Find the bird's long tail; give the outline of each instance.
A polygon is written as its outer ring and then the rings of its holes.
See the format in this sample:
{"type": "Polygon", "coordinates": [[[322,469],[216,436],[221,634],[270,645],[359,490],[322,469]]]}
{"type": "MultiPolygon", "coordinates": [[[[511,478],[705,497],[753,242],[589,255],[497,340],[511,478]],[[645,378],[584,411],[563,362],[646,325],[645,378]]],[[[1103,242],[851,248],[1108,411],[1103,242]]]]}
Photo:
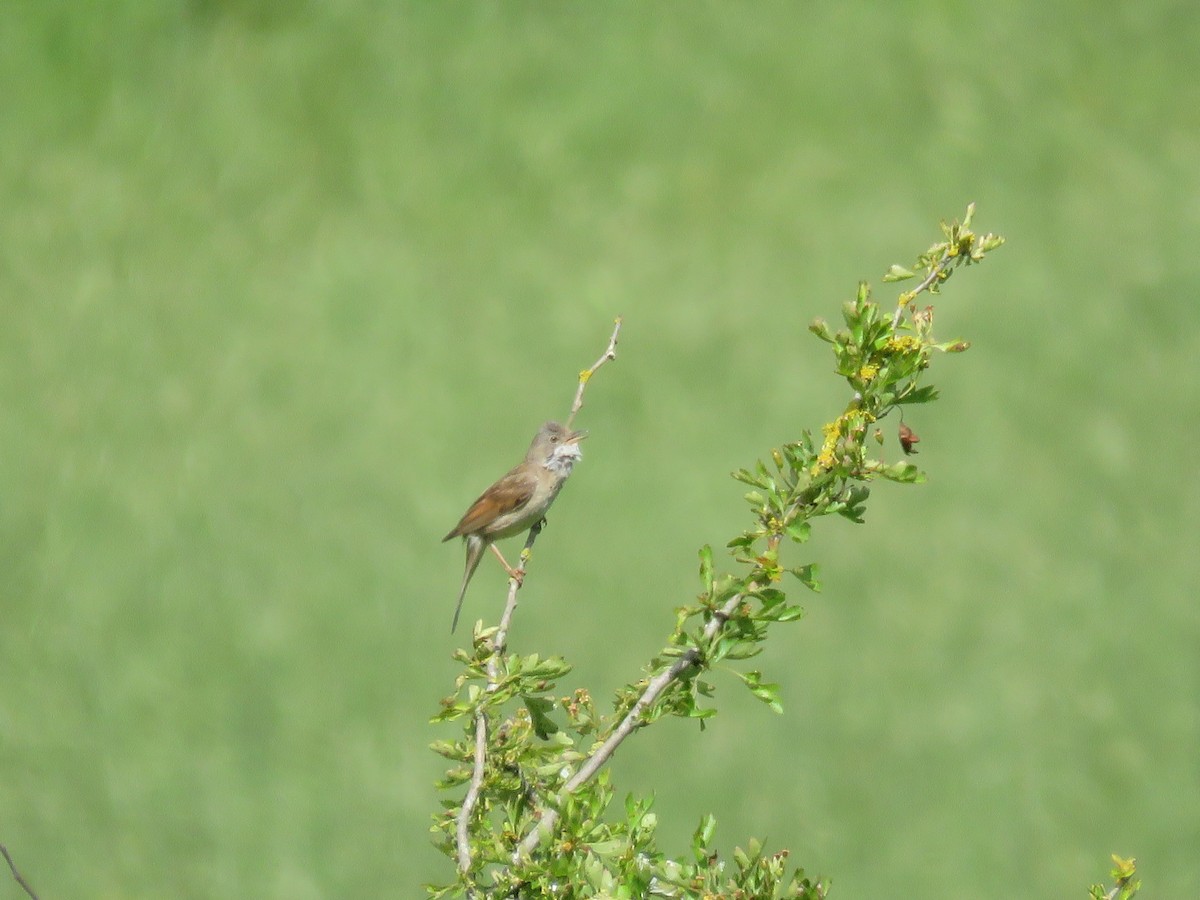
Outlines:
{"type": "Polygon", "coordinates": [[[452,634],[456,629],[465,595],[471,579],[482,557],[485,544],[483,540],[473,536],[466,536],[466,565],[463,580],[458,597],[452,623],[452,634]]]}

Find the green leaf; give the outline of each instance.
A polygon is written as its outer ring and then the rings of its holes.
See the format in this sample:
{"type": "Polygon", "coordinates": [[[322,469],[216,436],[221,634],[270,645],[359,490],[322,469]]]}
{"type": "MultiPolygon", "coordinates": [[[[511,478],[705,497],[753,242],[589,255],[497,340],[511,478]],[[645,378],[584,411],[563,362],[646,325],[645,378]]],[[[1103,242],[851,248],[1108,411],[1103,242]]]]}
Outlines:
{"type": "Polygon", "coordinates": [[[882,476],[897,483],[911,484],[925,482],[925,473],[914,464],[909,462],[900,462],[883,468],[881,472],[882,476]]]}
{"type": "Polygon", "coordinates": [[[759,535],[751,532],[746,532],[728,542],[726,546],[731,549],[740,549],[749,550],[758,539],[759,535]]]}
{"type": "Polygon", "coordinates": [[[466,715],[471,709],[470,705],[463,703],[454,703],[444,707],[440,712],[430,718],[430,723],[434,724],[452,721],[466,715]]]}
{"type": "Polygon", "coordinates": [[[752,595],[759,598],[762,602],[764,608],[770,608],[782,603],[785,599],[785,594],[780,589],[767,587],[757,591],[752,595]]]}
{"type": "Polygon", "coordinates": [[[644,812],[648,810],[652,804],[654,798],[640,798],[631,793],[626,795],[625,802],[625,809],[627,821],[632,824],[639,820],[644,812]]]}
{"type": "Polygon", "coordinates": [[[559,731],[558,727],[548,715],[555,705],[552,701],[543,697],[525,696],[521,698],[530,714],[532,724],[535,732],[539,738],[546,740],[552,735],[559,731]]]}
{"type": "Polygon", "coordinates": [[[917,404],[931,402],[939,398],[939,391],[932,385],[922,387],[912,390],[897,399],[897,404],[917,404]]]}
{"type": "Polygon", "coordinates": [[[1005,243],[1005,238],[999,235],[988,233],[980,240],[978,248],[981,254],[989,252],[997,248],[1005,243]]]}
{"type": "Polygon", "coordinates": [[[445,740],[438,740],[430,743],[430,749],[434,752],[449,759],[456,760],[462,760],[462,755],[457,746],[454,742],[445,740]]]}
{"type": "Polygon", "coordinates": [[[609,857],[614,855],[623,850],[626,846],[626,841],[619,839],[610,839],[589,844],[588,849],[599,857],[609,857]]]}
{"type": "Polygon", "coordinates": [[[782,706],[779,700],[779,684],[761,682],[761,672],[755,671],[745,673],[738,673],[753,695],[779,715],[783,712],[782,706]]]}
{"type": "Polygon", "coordinates": [[[794,541],[798,543],[803,543],[809,540],[811,529],[811,523],[806,520],[793,520],[784,526],[785,533],[794,541]]]}
{"type": "Polygon", "coordinates": [[[854,344],[860,344],[862,340],[862,314],[859,301],[849,301],[844,303],[842,308],[843,318],[850,331],[854,344]]]}
{"type": "Polygon", "coordinates": [[[721,655],[721,658],[732,660],[748,659],[758,655],[762,652],[763,648],[757,644],[747,641],[740,641],[732,645],[732,647],[721,655]]]}
{"type": "Polygon", "coordinates": [[[915,273],[904,267],[893,263],[883,277],[883,282],[897,282],[915,277],[915,273]]]}
{"type": "MultiPolygon", "coordinates": [[[[788,606],[781,610],[776,617],[776,621],[781,622],[789,622],[798,620],[803,617],[804,613],[803,607],[796,605],[788,606]]],[[[812,588],[816,590],[819,588],[812,588]]]]}
{"type": "Polygon", "coordinates": [[[870,493],[870,489],[862,485],[852,484],[847,489],[843,498],[841,506],[837,511],[841,516],[863,525],[865,509],[864,504],[870,493]]]}
{"type": "Polygon", "coordinates": [[[734,479],[754,487],[762,488],[766,488],[766,483],[762,477],[754,474],[743,467],[734,472],[730,473],[734,479]]]}
{"type": "Polygon", "coordinates": [[[751,859],[741,847],[735,847],[733,854],[734,859],[739,867],[743,871],[749,867],[751,863],[751,859]]]}
{"type": "Polygon", "coordinates": [[[702,865],[708,863],[711,853],[709,848],[716,825],[716,818],[710,813],[703,816],[692,837],[692,850],[696,862],[702,865]]]}
{"type": "Polygon", "coordinates": [[[705,594],[711,596],[713,589],[714,582],[713,553],[711,546],[707,544],[699,550],[700,562],[700,577],[705,589],[705,594]]]}
{"type": "Polygon", "coordinates": [[[802,582],[806,587],[815,592],[820,592],[820,583],[818,579],[818,574],[819,570],[816,562],[791,569],[790,572],[802,582]]]}
{"type": "Polygon", "coordinates": [[[820,339],[829,343],[834,342],[834,337],[826,321],[821,318],[816,318],[809,326],[809,330],[820,339]]]}
{"type": "Polygon", "coordinates": [[[970,342],[959,339],[957,340],[935,344],[934,346],[937,350],[948,353],[959,353],[964,352],[970,348],[970,342]]]}
{"type": "Polygon", "coordinates": [[[730,598],[742,589],[742,582],[730,574],[724,574],[717,579],[714,584],[715,595],[714,596],[714,602],[718,603],[722,603],[730,598]]]}

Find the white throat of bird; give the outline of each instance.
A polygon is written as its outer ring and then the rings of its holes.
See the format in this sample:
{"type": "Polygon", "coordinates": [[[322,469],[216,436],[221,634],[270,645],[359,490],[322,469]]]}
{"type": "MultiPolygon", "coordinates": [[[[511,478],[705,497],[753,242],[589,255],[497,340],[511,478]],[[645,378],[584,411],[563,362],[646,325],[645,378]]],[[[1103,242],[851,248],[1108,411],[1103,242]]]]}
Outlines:
{"type": "Polygon", "coordinates": [[[582,455],[577,440],[555,446],[550,456],[544,464],[545,468],[564,478],[570,474],[575,463],[581,459],[582,455]]]}

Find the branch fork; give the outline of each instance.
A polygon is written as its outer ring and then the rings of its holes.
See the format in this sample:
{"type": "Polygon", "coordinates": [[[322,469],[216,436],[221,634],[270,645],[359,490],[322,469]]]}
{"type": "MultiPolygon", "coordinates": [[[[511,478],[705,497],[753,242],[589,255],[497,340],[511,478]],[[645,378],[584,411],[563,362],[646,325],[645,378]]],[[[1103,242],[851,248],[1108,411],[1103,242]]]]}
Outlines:
{"type": "MultiPolygon", "coordinates": [[[[482,706],[476,710],[472,774],[465,797],[456,817],[456,854],[458,871],[464,876],[469,873],[472,861],[470,842],[470,820],[478,804],[486,767],[486,751],[488,736],[488,716],[482,706]]],[[[533,546],[545,523],[543,518],[531,528],[520,556],[520,562],[516,570],[510,570],[507,600],[498,626],[490,639],[491,647],[486,665],[487,683],[485,692],[494,692],[500,684],[500,662],[507,645],[507,636],[517,604],[517,594],[523,582],[526,565],[531,555],[533,546]]],[[[566,424],[569,429],[583,405],[583,394],[592,377],[604,364],[615,359],[618,339],[624,319],[618,315],[606,349],[591,367],[580,372],[578,385],[566,424]]]]}

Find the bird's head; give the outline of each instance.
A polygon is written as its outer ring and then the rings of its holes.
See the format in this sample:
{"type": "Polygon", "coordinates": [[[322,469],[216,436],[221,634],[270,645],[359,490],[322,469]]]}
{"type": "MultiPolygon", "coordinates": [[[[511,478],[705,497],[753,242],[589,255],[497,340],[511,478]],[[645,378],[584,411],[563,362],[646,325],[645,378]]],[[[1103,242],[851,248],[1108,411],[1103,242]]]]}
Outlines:
{"type": "Polygon", "coordinates": [[[551,421],[542,425],[535,437],[527,454],[527,460],[540,464],[554,472],[564,476],[569,474],[574,463],[581,459],[582,455],[578,443],[588,435],[586,431],[574,431],[556,422],[551,421]]]}

